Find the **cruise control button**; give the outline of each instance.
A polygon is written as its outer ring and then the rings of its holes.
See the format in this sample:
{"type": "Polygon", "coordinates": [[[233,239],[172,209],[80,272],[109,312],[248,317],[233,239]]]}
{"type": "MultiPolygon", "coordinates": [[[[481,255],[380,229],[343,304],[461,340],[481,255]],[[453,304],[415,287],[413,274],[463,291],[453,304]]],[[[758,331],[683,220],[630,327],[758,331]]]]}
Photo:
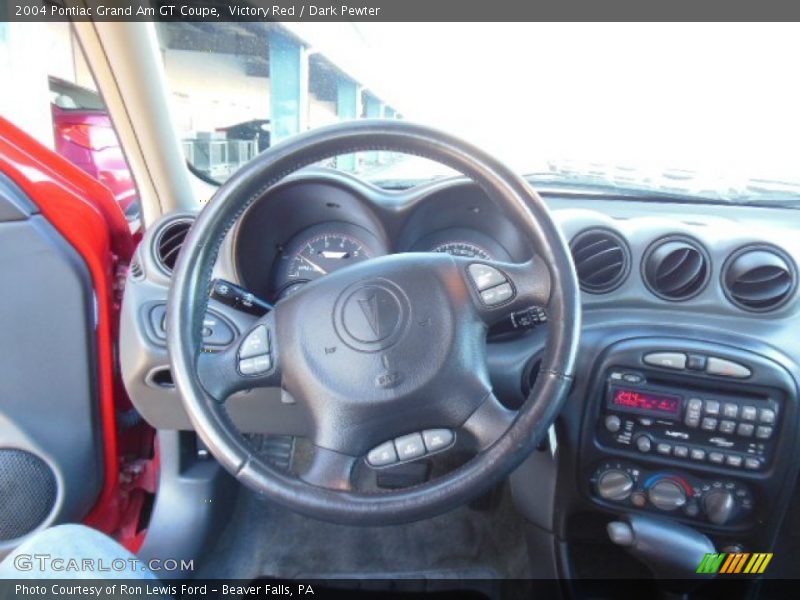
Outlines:
{"type": "Polygon", "coordinates": [[[479,291],[483,291],[506,282],[505,276],[497,269],[488,265],[475,263],[468,266],[468,270],[469,274],[479,291]]]}
{"type": "Polygon", "coordinates": [[[488,306],[492,306],[500,304],[510,299],[513,295],[513,290],[510,284],[505,283],[481,292],[481,300],[488,306]]]}
{"type": "Polygon", "coordinates": [[[239,352],[239,357],[244,359],[266,354],[270,351],[268,334],[266,326],[260,325],[247,335],[241,345],[239,352]]]}
{"type": "Polygon", "coordinates": [[[683,353],[669,352],[659,352],[646,354],[643,359],[645,363],[656,366],[674,369],[682,369],[686,368],[687,355],[683,353]]]}
{"type": "Polygon", "coordinates": [[[245,359],[239,361],[239,371],[244,375],[253,375],[265,373],[271,368],[272,364],[270,355],[264,355],[245,359]]]}
{"type": "Polygon", "coordinates": [[[422,436],[418,433],[415,433],[395,438],[394,443],[398,456],[400,460],[409,460],[423,456],[426,452],[422,436]]]}
{"type": "Polygon", "coordinates": [[[743,365],[728,360],[715,357],[709,357],[707,361],[706,372],[710,374],[738,378],[746,378],[751,376],[751,371],[743,365]]]}
{"type": "Polygon", "coordinates": [[[391,440],[378,446],[368,453],[367,458],[368,463],[373,466],[385,466],[395,463],[398,459],[394,444],[391,440]]]}
{"type": "Polygon", "coordinates": [[[428,452],[435,452],[452,444],[454,437],[453,432],[447,429],[424,430],[422,434],[425,446],[428,452]]]}

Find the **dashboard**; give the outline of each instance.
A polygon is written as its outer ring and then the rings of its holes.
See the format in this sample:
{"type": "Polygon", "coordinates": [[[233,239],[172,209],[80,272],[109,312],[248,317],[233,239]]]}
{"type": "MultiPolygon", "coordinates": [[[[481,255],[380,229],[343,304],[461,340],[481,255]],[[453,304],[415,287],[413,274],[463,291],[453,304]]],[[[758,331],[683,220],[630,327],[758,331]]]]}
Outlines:
{"type": "MultiPolygon", "coordinates": [[[[582,292],[583,325],[576,380],[550,440],[551,453],[535,453],[510,479],[517,507],[531,521],[562,539],[580,539],[582,531],[592,531],[582,516],[616,514],[620,511],[651,513],[690,523],[729,545],[766,548],[776,533],[775,515],[785,510],[799,466],[800,307],[798,273],[800,212],[790,209],[675,203],[539,189],[571,249],[582,292]],[[554,485],[550,505],[540,499],[548,481],[554,485]]],[[[356,177],[331,170],[313,169],[294,174],[256,200],[224,239],[213,275],[232,282],[274,304],[334,271],[371,258],[399,252],[441,252],[483,259],[523,262],[537,252],[479,186],[458,178],[429,182],[408,190],[382,190],[356,177]]],[[[128,276],[121,323],[121,366],[127,389],[138,411],[159,429],[192,429],[171,379],[162,322],[172,269],[194,214],[166,214],[145,235],[128,276]]],[[[518,407],[533,385],[547,332],[546,323],[505,324],[490,334],[487,352],[491,379],[498,398],[510,408],[518,407]]],[[[270,426],[302,437],[312,426],[278,388],[240,392],[225,403],[232,420],[245,432],[269,433],[270,426]],[[276,408],[264,418],[264,403],[276,408]]],[[[254,318],[211,299],[203,339],[210,350],[223,348],[249,327],[254,318]]]]}

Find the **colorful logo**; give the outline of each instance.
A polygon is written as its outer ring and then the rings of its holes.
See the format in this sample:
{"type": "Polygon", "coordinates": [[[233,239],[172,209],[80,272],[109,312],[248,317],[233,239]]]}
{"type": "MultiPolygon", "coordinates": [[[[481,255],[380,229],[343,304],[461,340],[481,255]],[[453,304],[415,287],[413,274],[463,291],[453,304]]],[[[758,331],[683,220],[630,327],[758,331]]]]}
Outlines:
{"type": "Polygon", "coordinates": [[[715,573],[726,574],[762,574],[773,557],[773,553],[707,553],[698,567],[695,573],[702,574],[711,574],[715,573]]]}

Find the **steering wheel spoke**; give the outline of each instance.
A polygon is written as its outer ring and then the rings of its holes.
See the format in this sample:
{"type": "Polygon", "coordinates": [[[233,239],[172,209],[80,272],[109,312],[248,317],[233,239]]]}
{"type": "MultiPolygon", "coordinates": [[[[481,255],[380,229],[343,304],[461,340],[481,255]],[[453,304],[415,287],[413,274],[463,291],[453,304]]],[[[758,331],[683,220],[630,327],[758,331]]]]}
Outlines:
{"type": "Polygon", "coordinates": [[[526,319],[542,320],[544,313],[543,309],[549,303],[551,291],[550,274],[543,261],[538,256],[521,263],[510,263],[461,258],[457,259],[461,271],[472,293],[473,302],[481,318],[490,326],[511,316],[519,320],[526,319]]]}
{"type": "Polygon", "coordinates": [[[270,314],[261,319],[245,334],[239,337],[225,349],[219,352],[202,352],[198,355],[196,368],[198,376],[203,387],[210,396],[222,404],[234,393],[242,390],[263,387],[279,386],[281,382],[281,371],[278,362],[279,353],[274,340],[274,319],[270,314]]]}
{"type": "Polygon", "coordinates": [[[517,413],[504,407],[494,393],[490,393],[479,406],[462,425],[461,429],[471,438],[477,450],[482,451],[492,446],[508,429],[516,417],[517,413]]]}
{"type": "Polygon", "coordinates": [[[300,479],[314,486],[339,491],[351,491],[353,487],[353,473],[359,457],[314,445],[313,450],[313,456],[308,466],[300,475],[300,479]]]}

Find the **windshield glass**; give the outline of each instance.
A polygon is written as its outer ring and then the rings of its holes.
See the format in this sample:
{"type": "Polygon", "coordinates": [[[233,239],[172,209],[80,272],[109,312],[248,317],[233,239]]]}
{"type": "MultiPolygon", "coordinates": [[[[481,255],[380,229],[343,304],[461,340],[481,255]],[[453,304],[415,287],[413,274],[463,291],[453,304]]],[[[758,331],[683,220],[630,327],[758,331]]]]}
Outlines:
{"type": "MultiPolygon", "coordinates": [[[[608,190],[651,190],[662,194],[730,201],[796,201],[800,196],[800,168],[796,143],[800,136],[800,81],[789,64],[800,52],[800,38],[790,24],[520,24],[286,23],[160,23],[157,28],[178,131],[188,161],[206,176],[221,182],[260,151],[300,131],[341,120],[370,117],[405,118],[447,130],[479,146],[543,184],[567,186],[600,186],[608,190]]],[[[451,173],[447,169],[423,160],[373,152],[338,158],[327,163],[387,186],[405,186],[451,173]]]]}

